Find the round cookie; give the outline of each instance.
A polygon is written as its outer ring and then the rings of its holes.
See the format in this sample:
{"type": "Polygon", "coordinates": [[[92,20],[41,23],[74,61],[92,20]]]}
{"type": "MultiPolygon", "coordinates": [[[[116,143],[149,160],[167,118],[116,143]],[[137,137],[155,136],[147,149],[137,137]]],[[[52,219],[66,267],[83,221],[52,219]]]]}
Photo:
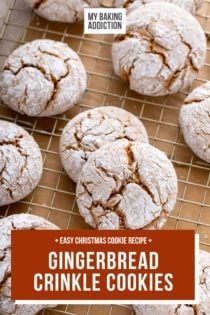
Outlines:
{"type": "Polygon", "coordinates": [[[168,2],[179,6],[183,8],[192,14],[195,14],[198,9],[200,9],[204,2],[204,0],[136,0],[132,1],[128,0],[115,0],[114,2],[114,6],[117,7],[125,7],[127,10],[129,14],[132,10],[137,9],[142,5],[143,5],[154,2],[168,2]]]}
{"type": "Polygon", "coordinates": [[[37,185],[40,180],[42,173],[42,156],[39,148],[33,137],[28,134],[28,132],[21,127],[6,121],[0,120],[0,206],[6,205],[17,201],[26,197],[37,185]]]}
{"type": "Polygon", "coordinates": [[[36,314],[41,310],[47,307],[55,307],[55,305],[15,305],[14,301],[11,300],[11,236],[11,230],[15,229],[18,230],[53,230],[58,229],[58,227],[42,218],[37,216],[26,214],[17,214],[1,219],[0,220],[0,278],[0,314],[5,315],[32,315],[36,314]]]}
{"type": "Polygon", "coordinates": [[[100,0],[91,0],[87,1],[83,0],[25,0],[26,3],[33,9],[35,13],[48,20],[61,22],[68,23],[72,23],[74,22],[83,20],[84,12],[84,8],[97,7],[101,6],[100,5],[100,0]]]}
{"type": "Polygon", "coordinates": [[[199,277],[200,297],[200,301],[198,305],[187,305],[183,304],[175,305],[134,305],[134,309],[137,315],[192,315],[196,314],[200,315],[205,314],[210,314],[210,253],[204,251],[200,251],[199,262],[199,277]]]}
{"type": "Polygon", "coordinates": [[[17,112],[31,116],[50,116],[59,114],[64,112],[73,106],[78,103],[86,88],[86,72],[82,63],[77,54],[64,43],[43,39],[33,41],[17,48],[8,58],[5,63],[3,70],[0,76],[0,94],[4,103],[17,112]]]}
{"type": "Polygon", "coordinates": [[[185,140],[188,145],[196,155],[206,162],[210,163],[210,80],[208,82],[195,89],[185,100],[184,104],[181,109],[179,119],[181,130],[183,134],[185,140]]]}
{"type": "Polygon", "coordinates": [[[148,144],[139,142],[133,142],[126,140],[120,140],[105,145],[93,153],[83,167],[76,189],[77,202],[80,213],[88,224],[95,228],[102,229],[160,229],[165,223],[170,212],[172,211],[176,201],[177,189],[177,178],[173,166],[164,153],[148,144]]]}
{"type": "Polygon", "coordinates": [[[204,65],[206,53],[206,40],[205,35],[198,21],[189,13],[177,6],[169,3],[160,2],[160,4],[153,3],[142,6],[138,9],[133,11],[128,15],[127,30],[125,35],[117,35],[112,46],[112,55],[113,65],[115,73],[123,79],[128,81],[131,89],[141,94],[156,96],[170,94],[186,89],[194,80],[200,68],[204,65]]]}
{"type": "Polygon", "coordinates": [[[105,144],[120,139],[138,140],[144,142],[148,142],[148,138],[146,130],[140,120],[130,113],[120,108],[109,106],[97,108],[83,112],[73,118],[66,126],[63,131],[60,142],[60,155],[63,167],[73,181],[77,182],[82,168],[91,154],[93,152],[105,144]]]}

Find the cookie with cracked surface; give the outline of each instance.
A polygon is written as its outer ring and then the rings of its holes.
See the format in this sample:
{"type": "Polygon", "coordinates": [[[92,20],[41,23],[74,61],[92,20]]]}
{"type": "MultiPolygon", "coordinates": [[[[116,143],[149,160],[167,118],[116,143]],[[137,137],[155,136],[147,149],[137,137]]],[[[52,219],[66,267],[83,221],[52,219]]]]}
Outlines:
{"type": "Polygon", "coordinates": [[[161,2],[157,7],[156,3],[147,4],[131,12],[128,16],[126,35],[117,35],[112,46],[112,57],[114,70],[117,75],[123,79],[128,81],[131,89],[141,94],[156,96],[176,93],[187,88],[193,81],[197,75],[200,68],[204,65],[206,53],[206,40],[205,35],[199,23],[192,15],[181,8],[173,4],[161,2]]]}
{"type": "Polygon", "coordinates": [[[31,116],[50,116],[59,114],[64,112],[78,103],[86,88],[86,72],[80,59],[76,53],[67,45],[63,43],[50,40],[42,39],[30,42],[18,48],[10,55],[6,61],[2,72],[0,76],[0,94],[4,103],[17,112],[31,116]]]}
{"type": "Polygon", "coordinates": [[[126,140],[119,140],[105,145],[93,153],[83,167],[76,189],[77,202],[80,213],[88,224],[95,228],[102,229],[159,229],[165,224],[168,214],[172,211],[176,201],[177,189],[177,178],[173,166],[164,153],[148,144],[137,141],[133,142],[126,140]]]}
{"type": "Polygon", "coordinates": [[[135,141],[148,142],[148,137],[145,128],[139,119],[138,119],[133,115],[125,110],[111,106],[104,107],[100,107],[83,112],[73,118],[66,126],[63,131],[60,142],[60,155],[63,167],[73,181],[77,182],[82,168],[91,154],[93,152],[105,144],[120,139],[127,139],[135,141]]]}
{"type": "Polygon", "coordinates": [[[200,297],[200,301],[198,305],[180,305],[182,304],[176,305],[134,305],[134,309],[137,315],[160,315],[158,314],[165,315],[192,315],[196,314],[199,315],[206,314],[210,314],[210,253],[200,250],[199,263],[199,277],[200,297]]]}
{"type": "Polygon", "coordinates": [[[0,206],[6,205],[17,201],[24,198],[34,190],[40,180],[42,173],[42,156],[38,145],[29,133],[21,127],[6,121],[0,120],[0,206]]]}
{"type": "Polygon", "coordinates": [[[26,214],[19,214],[15,215],[12,215],[6,218],[0,219],[0,315],[32,315],[36,314],[41,310],[47,307],[55,307],[55,305],[16,305],[11,299],[11,230],[15,229],[18,230],[51,230],[58,229],[58,227],[42,218],[37,216],[26,214]]]}
{"type": "Polygon", "coordinates": [[[141,6],[149,3],[156,2],[168,2],[179,6],[183,8],[192,14],[194,14],[195,15],[197,10],[199,10],[202,6],[204,2],[204,0],[115,0],[114,2],[114,6],[117,7],[124,7],[126,8],[128,13],[130,13],[132,10],[137,9],[141,6]]]}
{"type": "Polygon", "coordinates": [[[207,162],[210,163],[210,80],[208,82],[195,89],[185,100],[184,104],[181,109],[179,119],[180,126],[185,140],[187,144],[198,157],[207,162]]]}
{"type": "Polygon", "coordinates": [[[61,22],[68,23],[72,23],[74,22],[83,20],[84,14],[84,8],[90,8],[99,7],[101,1],[99,0],[25,0],[26,3],[33,9],[35,13],[44,18],[48,20],[61,22]]]}

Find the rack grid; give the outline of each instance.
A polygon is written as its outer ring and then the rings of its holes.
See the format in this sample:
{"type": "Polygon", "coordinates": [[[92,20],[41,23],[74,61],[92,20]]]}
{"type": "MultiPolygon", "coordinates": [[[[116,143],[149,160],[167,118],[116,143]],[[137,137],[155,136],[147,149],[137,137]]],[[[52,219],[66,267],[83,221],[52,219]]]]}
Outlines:
{"type": "MultiPolygon", "coordinates": [[[[70,180],[62,169],[58,153],[59,138],[63,128],[69,120],[78,113],[88,109],[103,105],[112,105],[126,109],[141,119],[148,131],[151,144],[165,152],[174,164],[179,179],[179,193],[175,208],[168,220],[165,229],[195,229],[200,236],[200,247],[210,252],[210,166],[195,156],[185,143],[178,126],[178,117],[181,104],[188,93],[194,88],[210,78],[210,0],[206,0],[197,16],[206,34],[208,40],[207,57],[205,65],[191,88],[185,93],[160,97],[151,97],[141,96],[129,90],[128,85],[114,75],[111,59],[111,51],[112,35],[83,35],[83,24],[65,24],[46,21],[32,13],[26,6],[22,0],[10,0],[10,6],[0,33],[0,67],[2,67],[6,58],[15,48],[24,43],[35,39],[46,38],[65,42],[78,53],[84,64],[88,73],[88,89],[80,103],[64,114],[50,118],[30,118],[16,113],[5,106],[0,101],[0,118],[17,123],[25,128],[35,137],[41,148],[44,164],[44,172],[38,187],[24,200],[14,204],[0,208],[0,217],[22,212],[39,215],[58,225],[62,229],[89,229],[79,214],[75,198],[75,184],[70,180]]],[[[52,310],[44,310],[39,314],[48,315],[74,314],[79,315],[129,315],[134,314],[131,307],[126,305],[88,305],[69,305],[67,306],[59,306],[52,310]]]]}

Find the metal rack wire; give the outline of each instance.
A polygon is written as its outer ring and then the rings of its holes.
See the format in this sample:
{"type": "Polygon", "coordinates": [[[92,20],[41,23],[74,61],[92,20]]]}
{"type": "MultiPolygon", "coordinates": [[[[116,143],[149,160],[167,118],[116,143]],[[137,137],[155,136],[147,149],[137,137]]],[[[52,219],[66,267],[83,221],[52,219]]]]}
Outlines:
{"type": "MultiPolygon", "coordinates": [[[[128,89],[127,85],[116,77],[113,72],[110,54],[110,48],[113,36],[99,35],[83,35],[83,24],[75,24],[71,25],[48,22],[32,14],[22,0],[11,0],[11,6],[6,16],[4,25],[0,33],[0,67],[2,66],[8,54],[21,44],[39,38],[46,38],[53,39],[68,43],[80,56],[88,72],[88,89],[81,103],[63,115],[50,118],[30,118],[17,114],[0,103],[0,118],[17,123],[27,129],[35,138],[41,147],[44,163],[44,173],[38,188],[22,201],[12,205],[0,208],[0,217],[7,216],[15,213],[26,212],[42,216],[53,222],[63,229],[87,229],[88,227],[78,213],[75,198],[75,184],[70,180],[62,169],[58,153],[58,146],[60,134],[67,121],[76,114],[87,109],[103,105],[113,105],[127,109],[141,119],[147,128],[151,143],[165,152],[173,162],[179,179],[179,193],[176,206],[167,223],[165,229],[195,229],[200,235],[200,247],[210,252],[210,178],[209,165],[198,159],[185,144],[178,127],[178,118],[179,110],[186,93],[180,93],[176,95],[155,98],[140,96],[128,89]]],[[[129,315],[133,314],[132,308],[125,305],[120,306],[114,305],[104,306],[90,305],[92,306],[71,305],[67,306],[60,306],[53,310],[45,310],[40,314],[51,315],[67,314],[88,315],[94,315],[98,313],[102,315],[129,315]]],[[[207,36],[210,37],[210,0],[207,0],[199,13],[198,18],[207,36]]],[[[198,78],[193,85],[192,89],[206,80],[210,79],[210,38],[208,41],[207,58],[205,66],[201,71],[198,78]]]]}

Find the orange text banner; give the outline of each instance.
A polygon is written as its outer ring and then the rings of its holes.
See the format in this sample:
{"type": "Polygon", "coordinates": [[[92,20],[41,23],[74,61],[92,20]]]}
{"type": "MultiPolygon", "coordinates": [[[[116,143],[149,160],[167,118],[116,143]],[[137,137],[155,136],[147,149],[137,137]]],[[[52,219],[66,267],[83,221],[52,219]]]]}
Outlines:
{"type": "Polygon", "coordinates": [[[13,231],[12,233],[12,299],[17,300],[70,300],[74,301],[87,300],[161,300],[195,300],[195,231],[137,231],[131,230],[109,231],[78,230],[44,231],[13,231]]]}

